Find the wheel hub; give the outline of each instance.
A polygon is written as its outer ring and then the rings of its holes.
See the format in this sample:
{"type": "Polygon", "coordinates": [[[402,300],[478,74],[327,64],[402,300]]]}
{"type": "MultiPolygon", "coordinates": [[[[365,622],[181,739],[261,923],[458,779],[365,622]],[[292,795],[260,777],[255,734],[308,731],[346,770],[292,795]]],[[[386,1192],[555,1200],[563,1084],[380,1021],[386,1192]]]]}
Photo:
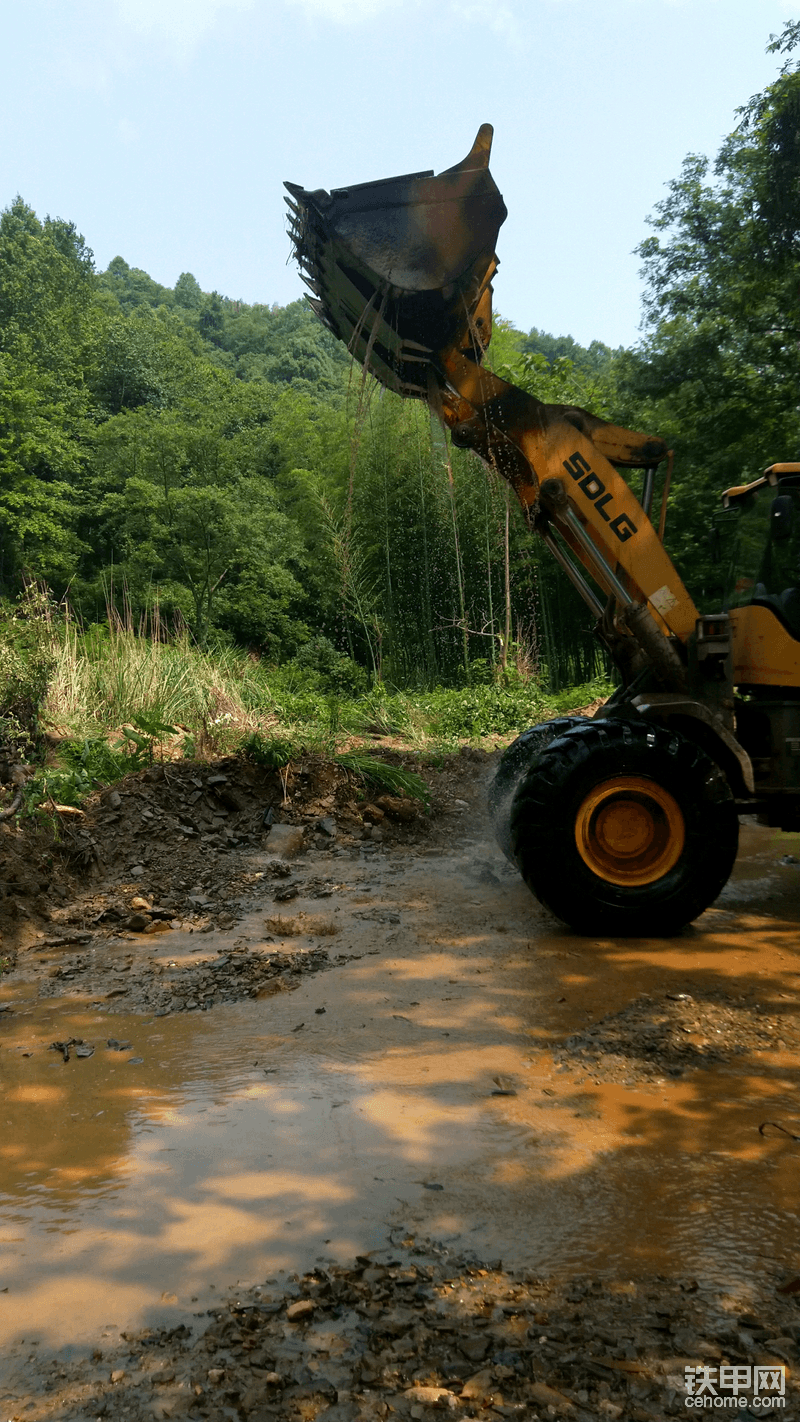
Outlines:
{"type": "Polygon", "coordinates": [[[578,850],[585,864],[599,877],[621,887],[648,885],[663,877],[677,863],[685,845],[685,827],[683,815],[677,801],[664,787],[643,777],[619,776],[600,783],[592,789],[582,802],[575,821],[575,837],[578,850]]]}

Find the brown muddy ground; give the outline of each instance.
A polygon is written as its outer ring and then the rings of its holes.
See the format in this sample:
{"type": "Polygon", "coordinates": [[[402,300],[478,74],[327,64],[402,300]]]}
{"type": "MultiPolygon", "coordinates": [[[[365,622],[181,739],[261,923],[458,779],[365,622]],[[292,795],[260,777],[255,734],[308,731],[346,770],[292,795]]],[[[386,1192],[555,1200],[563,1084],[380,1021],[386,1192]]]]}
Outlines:
{"type": "MultiPolygon", "coordinates": [[[[309,762],[290,785],[241,764],[153,768],[64,827],[61,849],[5,835],[5,952],[17,965],[0,983],[0,1062],[4,1106],[0,1156],[0,1418],[196,1418],[353,1420],[390,1417],[652,1418],[685,1414],[684,1367],[794,1363],[800,1335],[798,1024],[800,872],[798,838],[746,825],[736,874],[716,905],[680,937],[667,941],[577,939],[538,906],[494,846],[483,806],[490,759],[472,750],[427,770],[435,813],[409,819],[407,806],[364,812],[349,781],[309,762]],[[262,831],[269,804],[286,823],[277,836],[262,831]],[[305,847],[287,859],[297,828],[305,847]]],[[[792,1376],[784,1416],[797,1416],[792,1376]]]]}

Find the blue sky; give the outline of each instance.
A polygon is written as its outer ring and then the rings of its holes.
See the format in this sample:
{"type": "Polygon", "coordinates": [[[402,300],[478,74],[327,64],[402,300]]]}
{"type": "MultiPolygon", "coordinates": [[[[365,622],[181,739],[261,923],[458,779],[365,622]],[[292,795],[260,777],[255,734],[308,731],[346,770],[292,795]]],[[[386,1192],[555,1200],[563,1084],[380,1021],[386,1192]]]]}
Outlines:
{"type": "Polygon", "coordinates": [[[500,235],[494,306],[518,325],[618,344],[637,340],[641,290],[634,247],[647,232],[645,220],[688,151],[713,154],[735,121],[734,109],[774,78],[779,64],[764,52],[769,36],[799,13],[787,0],[462,0],[132,0],[29,0],[4,10],[3,92],[0,98],[0,207],[19,193],[40,213],[69,218],[81,229],[103,268],[117,253],[171,287],[182,271],[192,271],[203,288],[248,301],[287,303],[302,292],[285,233],[282,180],[328,188],[409,171],[448,168],[467,152],[481,121],[495,125],[492,169],[510,213],[500,235]]]}

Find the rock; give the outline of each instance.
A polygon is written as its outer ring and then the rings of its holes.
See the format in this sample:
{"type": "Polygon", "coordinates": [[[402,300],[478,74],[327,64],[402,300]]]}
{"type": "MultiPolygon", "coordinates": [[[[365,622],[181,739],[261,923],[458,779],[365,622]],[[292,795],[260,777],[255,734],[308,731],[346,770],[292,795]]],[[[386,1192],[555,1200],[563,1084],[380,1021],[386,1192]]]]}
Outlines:
{"type": "Polygon", "coordinates": [[[405,1391],[404,1395],[410,1402],[429,1407],[457,1407],[458,1400],[455,1394],[447,1388],[433,1386],[415,1385],[405,1391]]]}
{"type": "Polygon", "coordinates": [[[152,921],[149,914],[137,912],[131,915],[127,922],[126,926],[129,931],[140,932],[145,932],[152,921]]]}
{"type": "Polygon", "coordinates": [[[216,1386],[220,1384],[224,1378],[225,1374],[225,1368],[213,1368],[208,1371],[207,1376],[209,1383],[216,1386]]]}
{"type": "Polygon", "coordinates": [[[258,1000],[264,999],[285,991],[289,990],[289,984],[284,976],[279,975],[269,980],[265,983],[251,990],[251,996],[258,1000]]]}
{"type": "Polygon", "coordinates": [[[370,840],[377,842],[382,842],[384,838],[384,831],[377,826],[373,826],[370,832],[370,840]]]}
{"type": "Polygon", "coordinates": [[[362,816],[366,823],[378,823],[385,818],[385,811],[372,803],[368,803],[363,807],[362,816]]]}
{"type": "Polygon", "coordinates": [[[181,1394],[177,1394],[164,1398],[160,1398],[152,1404],[152,1416],[155,1422],[168,1422],[168,1420],[186,1415],[190,1404],[189,1399],[181,1394]]]}
{"type": "Polygon", "coordinates": [[[78,1058],[90,1058],[94,1053],[94,1046],[87,1044],[83,1044],[76,1047],[75,1052],[75,1056],[78,1058]]]}
{"type": "MultiPolygon", "coordinates": [[[[301,1299],[291,1304],[287,1307],[286,1316],[290,1322],[297,1322],[309,1319],[313,1315],[316,1306],[314,1301],[310,1299],[301,1299]]],[[[294,1028],[295,1032],[300,1028],[294,1028]]]]}
{"type": "Polygon", "coordinates": [[[252,1417],[256,1410],[264,1400],[264,1390],[260,1381],[251,1384],[244,1392],[239,1401],[239,1411],[244,1413],[248,1418],[252,1417]]]}
{"type": "Polygon", "coordinates": [[[111,789],[104,798],[104,802],[113,810],[119,809],[122,803],[122,799],[120,795],[116,790],[111,789]]]}
{"type": "Polygon", "coordinates": [[[461,1395],[462,1399],[481,1401],[485,1399],[488,1401],[497,1392],[492,1371],[488,1368],[474,1375],[465,1382],[462,1388],[461,1395]]]}
{"type": "MultiPolygon", "coordinates": [[[[546,1384],[538,1382],[532,1382],[528,1388],[529,1396],[535,1401],[552,1410],[555,1415],[564,1416],[574,1411],[574,1403],[562,1393],[550,1387],[546,1384]]],[[[616,1415],[620,1415],[622,1409],[619,1409],[616,1415]]]]}
{"type": "Polygon", "coordinates": [[[377,798],[375,803],[389,818],[404,822],[409,822],[417,818],[417,805],[413,800],[387,794],[377,798]]]}
{"type": "Polygon", "coordinates": [[[762,1346],[768,1353],[776,1355],[785,1362],[793,1362],[796,1349],[795,1339],[785,1336],[764,1339],[762,1346]]]}
{"type": "Polygon", "coordinates": [[[124,1369],[114,1369],[110,1375],[110,1382],[115,1383],[122,1381],[126,1375],[124,1369]]]}
{"type": "Polygon", "coordinates": [[[228,811],[232,813],[239,813],[243,808],[243,804],[235,792],[229,789],[221,788],[215,788],[215,794],[216,798],[221,805],[228,811]]]}
{"type": "Polygon", "coordinates": [[[325,1408],[317,1414],[316,1422],[356,1422],[360,1414],[360,1405],[352,1401],[340,1401],[325,1408]]]}
{"type": "Polygon", "coordinates": [[[142,911],[147,913],[151,910],[152,906],[148,900],[141,896],[135,896],[130,901],[130,908],[135,911],[142,911]]]}
{"type": "Polygon", "coordinates": [[[475,1335],[459,1341],[459,1348],[462,1353],[469,1361],[478,1362],[483,1360],[488,1350],[489,1340],[485,1335],[475,1335]]]}
{"type": "Polygon", "coordinates": [[[331,816],[327,816],[317,821],[316,828],[324,835],[332,839],[337,836],[338,830],[335,819],[331,816]]]}
{"type": "Polygon", "coordinates": [[[304,835],[302,829],[295,826],[283,824],[274,824],[269,833],[269,851],[284,859],[292,858],[302,851],[304,844],[304,835]]]}

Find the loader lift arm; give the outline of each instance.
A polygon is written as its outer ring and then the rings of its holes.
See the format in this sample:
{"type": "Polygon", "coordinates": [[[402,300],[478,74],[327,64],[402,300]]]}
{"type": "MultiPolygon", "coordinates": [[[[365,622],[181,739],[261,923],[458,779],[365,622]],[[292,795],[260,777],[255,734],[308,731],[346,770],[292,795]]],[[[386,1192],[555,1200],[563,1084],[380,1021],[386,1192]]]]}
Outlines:
{"type": "Polygon", "coordinates": [[[626,677],[643,661],[631,656],[631,634],[655,669],[661,686],[676,690],[684,688],[683,663],[668,637],[684,644],[695,628],[698,613],[649,519],[654,470],[669,452],[662,440],[627,430],[576,407],[546,404],[487,370],[481,363],[491,335],[491,282],[498,265],[494,247],[506,209],[488,170],[492,128],[483,124],[466,159],[441,175],[415,174],[326,193],[287,184],[296,254],[317,315],[379,381],[402,395],[425,400],[459,447],[470,448],[513,487],[530,523],[541,533],[593,612],[600,632],[626,677]],[[644,508],[614,466],[646,469],[644,508]],[[582,572],[587,571],[605,599],[604,603],[582,572]]]}

